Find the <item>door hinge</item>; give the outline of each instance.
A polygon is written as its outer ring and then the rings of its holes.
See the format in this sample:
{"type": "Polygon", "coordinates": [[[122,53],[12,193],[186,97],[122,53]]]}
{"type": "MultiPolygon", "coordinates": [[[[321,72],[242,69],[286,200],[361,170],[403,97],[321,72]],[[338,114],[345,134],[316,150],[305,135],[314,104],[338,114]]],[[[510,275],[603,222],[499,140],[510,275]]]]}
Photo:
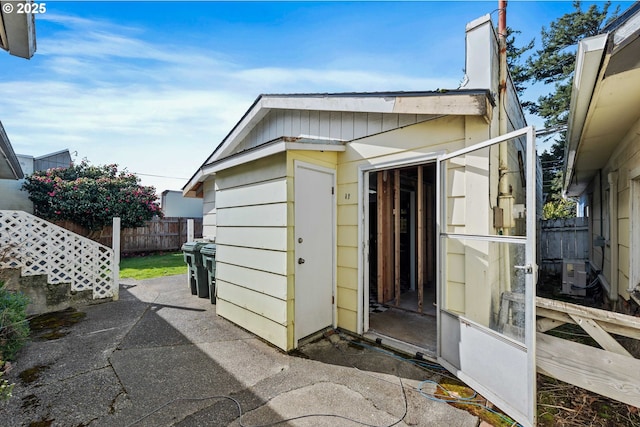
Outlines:
{"type": "Polygon", "coordinates": [[[335,298],[332,294],[331,301],[332,306],[334,303],[335,305],[335,298]]]}
{"type": "Polygon", "coordinates": [[[334,187],[332,186],[331,190],[331,194],[334,195],[334,187]]]}

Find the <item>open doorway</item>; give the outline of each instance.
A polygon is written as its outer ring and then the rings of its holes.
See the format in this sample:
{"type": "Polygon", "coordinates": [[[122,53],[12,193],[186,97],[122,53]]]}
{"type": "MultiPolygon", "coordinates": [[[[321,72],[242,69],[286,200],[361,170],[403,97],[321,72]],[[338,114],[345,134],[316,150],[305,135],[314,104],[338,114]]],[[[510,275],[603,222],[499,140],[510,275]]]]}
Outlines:
{"type": "Polygon", "coordinates": [[[436,163],[432,162],[420,165],[373,171],[368,174],[368,201],[369,275],[368,286],[369,308],[368,334],[408,344],[422,350],[435,357],[437,341],[436,288],[436,163]]]}

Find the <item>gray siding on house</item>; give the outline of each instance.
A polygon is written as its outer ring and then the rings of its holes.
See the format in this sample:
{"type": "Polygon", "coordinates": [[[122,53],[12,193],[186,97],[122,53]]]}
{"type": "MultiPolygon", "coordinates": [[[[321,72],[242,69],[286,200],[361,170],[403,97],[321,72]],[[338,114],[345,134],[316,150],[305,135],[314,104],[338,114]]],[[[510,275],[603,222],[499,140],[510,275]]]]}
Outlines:
{"type": "Polygon", "coordinates": [[[238,145],[234,152],[243,151],[281,137],[290,137],[309,136],[322,139],[334,139],[348,141],[395,129],[428,120],[435,116],[429,115],[382,113],[364,113],[325,111],[280,110],[276,109],[270,111],[238,145]]]}

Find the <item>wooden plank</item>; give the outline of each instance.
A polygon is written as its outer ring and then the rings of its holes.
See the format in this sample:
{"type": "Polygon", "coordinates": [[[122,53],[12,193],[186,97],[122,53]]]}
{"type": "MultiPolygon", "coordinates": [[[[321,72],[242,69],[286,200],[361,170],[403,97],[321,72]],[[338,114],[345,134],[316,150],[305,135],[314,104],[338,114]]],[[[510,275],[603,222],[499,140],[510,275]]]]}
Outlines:
{"type": "Polygon", "coordinates": [[[394,228],[393,213],[393,185],[391,172],[385,171],[385,206],[385,291],[385,302],[388,302],[392,300],[394,295],[394,268],[393,270],[394,260],[393,229],[394,228]]]}
{"type": "Polygon", "coordinates": [[[636,407],[640,407],[640,360],[565,340],[541,333],[536,334],[536,356],[538,371],[544,374],[636,407]]]}
{"type": "Polygon", "coordinates": [[[425,283],[424,278],[424,237],[425,231],[424,224],[425,220],[424,201],[423,166],[418,166],[417,171],[417,252],[417,286],[418,312],[423,312],[424,287],[425,283]]]}
{"type": "Polygon", "coordinates": [[[216,277],[229,283],[251,289],[257,292],[272,296],[286,301],[287,295],[287,276],[267,272],[253,269],[241,266],[238,266],[217,261],[216,264],[216,277]]]}
{"type": "Polygon", "coordinates": [[[541,318],[536,321],[536,328],[538,332],[545,332],[551,330],[565,324],[567,323],[553,319],[545,318],[541,318]]]}
{"type": "Polygon", "coordinates": [[[399,307],[400,299],[400,173],[399,169],[395,169],[393,182],[394,188],[393,194],[394,198],[393,210],[394,216],[394,263],[395,305],[399,307]]]}
{"type": "Polygon", "coordinates": [[[544,308],[589,318],[599,321],[603,321],[610,324],[614,324],[640,330],[640,318],[604,310],[597,309],[549,299],[537,297],[536,302],[537,307],[544,308]]]}
{"type": "Polygon", "coordinates": [[[428,270],[427,275],[427,279],[430,283],[435,284],[436,259],[435,252],[435,200],[434,187],[432,184],[428,184],[426,189],[427,219],[428,232],[425,233],[426,239],[428,270]]]}
{"type": "MultiPolygon", "coordinates": [[[[603,321],[598,321],[599,325],[607,332],[640,340],[640,329],[608,323],[603,321]]],[[[536,312],[537,316],[552,319],[561,322],[575,324],[574,320],[568,314],[540,307],[537,307],[536,312]]]]}
{"type": "Polygon", "coordinates": [[[605,350],[629,357],[633,357],[627,350],[597,324],[594,320],[572,314],[571,318],[601,346],[605,350]]]}

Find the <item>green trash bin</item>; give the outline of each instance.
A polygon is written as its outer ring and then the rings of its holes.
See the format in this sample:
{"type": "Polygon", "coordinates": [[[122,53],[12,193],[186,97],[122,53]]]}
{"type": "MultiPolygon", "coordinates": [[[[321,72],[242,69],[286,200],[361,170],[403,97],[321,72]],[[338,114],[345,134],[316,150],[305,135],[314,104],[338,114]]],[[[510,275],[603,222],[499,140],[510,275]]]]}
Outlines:
{"type": "Polygon", "coordinates": [[[209,297],[209,289],[207,283],[207,271],[203,264],[200,251],[207,243],[199,242],[186,242],[181,248],[184,256],[184,260],[188,267],[188,283],[190,287],[192,295],[197,295],[201,298],[205,298],[209,297]]]}
{"type": "Polygon", "coordinates": [[[202,257],[202,261],[207,272],[207,282],[209,289],[209,294],[211,303],[214,304],[216,303],[216,292],[215,284],[216,262],[215,258],[216,254],[216,244],[211,243],[204,246],[200,251],[202,257]]]}

